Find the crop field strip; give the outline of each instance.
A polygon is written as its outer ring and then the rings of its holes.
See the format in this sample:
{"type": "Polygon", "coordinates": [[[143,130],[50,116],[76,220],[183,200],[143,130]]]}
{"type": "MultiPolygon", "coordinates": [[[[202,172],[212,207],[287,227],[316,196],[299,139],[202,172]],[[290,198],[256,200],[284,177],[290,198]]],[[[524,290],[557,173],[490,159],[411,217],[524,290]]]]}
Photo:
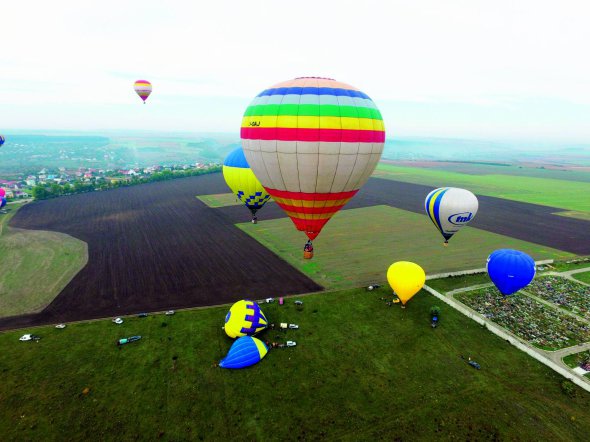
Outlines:
{"type": "Polygon", "coordinates": [[[198,193],[222,193],[224,189],[221,174],[217,174],[149,184],[90,194],[83,194],[34,203],[23,207],[12,220],[12,226],[30,229],[52,230],[69,234],[88,243],[89,263],[72,280],[52,303],[40,313],[0,319],[0,329],[38,324],[68,321],[175,308],[222,304],[246,297],[261,298],[272,296],[318,291],[322,288],[237,228],[220,213],[195,198],[198,193]]]}
{"type": "MultiPolygon", "coordinates": [[[[89,265],[79,273],[48,308],[38,314],[0,319],[0,329],[134,312],[144,310],[219,304],[243,297],[245,292],[258,294],[295,293],[318,290],[319,286],[297,272],[251,238],[247,238],[231,224],[250,221],[250,213],[243,207],[234,205],[211,210],[194,196],[228,193],[221,173],[86,195],[77,195],[30,205],[13,219],[12,226],[33,229],[53,230],[70,234],[89,243],[89,265]],[[249,274],[245,268],[255,263],[265,275],[274,273],[269,263],[278,263],[286,278],[277,278],[277,287],[266,283],[265,276],[249,274]],[[235,277],[235,286],[226,286],[215,273],[216,266],[240,275],[235,277]],[[168,239],[167,245],[152,236],[157,233],[168,239]],[[151,232],[136,227],[157,225],[157,229],[151,232]],[[238,250],[238,256],[226,257],[228,251],[238,250]],[[185,218],[180,228],[176,226],[177,217],[185,218]],[[86,220],[95,219],[93,226],[86,220]]],[[[551,215],[555,208],[480,196],[480,212],[470,226],[577,254],[590,254],[590,222],[551,215]]],[[[384,204],[423,214],[423,198],[432,187],[373,178],[345,208],[350,209],[384,204]]],[[[286,217],[275,203],[269,203],[260,211],[259,220],[286,217]]]]}
{"type": "MultiPolygon", "coordinates": [[[[499,198],[477,195],[479,202],[479,210],[474,220],[470,222],[469,226],[517,239],[580,255],[590,255],[590,221],[554,215],[559,209],[551,207],[508,200],[499,198]]],[[[434,187],[372,177],[359,192],[347,205],[343,210],[380,205],[387,205],[424,215],[424,198],[434,187]]],[[[218,208],[236,223],[249,221],[248,213],[238,206],[218,208]]],[[[286,217],[279,207],[267,204],[258,214],[259,221],[286,217]]],[[[392,225],[392,232],[396,230],[392,225]]]]}
{"type": "Polygon", "coordinates": [[[297,268],[325,287],[331,289],[336,289],[366,285],[376,282],[384,282],[385,271],[392,262],[399,260],[409,260],[420,264],[428,274],[433,274],[485,267],[486,259],[490,251],[500,248],[518,248],[528,253],[536,259],[549,259],[572,257],[569,253],[470,227],[465,227],[447,247],[443,247],[441,237],[428,218],[415,213],[384,205],[341,211],[325,227],[323,234],[314,241],[316,252],[313,260],[301,260],[301,245],[305,238],[303,234],[295,230],[288,219],[265,220],[256,225],[245,222],[237,225],[242,229],[297,268]]]}

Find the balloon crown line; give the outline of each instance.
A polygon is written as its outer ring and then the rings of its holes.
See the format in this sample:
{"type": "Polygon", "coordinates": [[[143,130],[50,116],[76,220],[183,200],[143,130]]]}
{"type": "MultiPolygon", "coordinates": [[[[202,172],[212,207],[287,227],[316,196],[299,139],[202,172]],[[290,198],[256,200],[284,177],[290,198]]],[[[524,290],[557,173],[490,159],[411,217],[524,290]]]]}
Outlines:
{"type": "Polygon", "coordinates": [[[326,77],[312,76],[304,76],[302,77],[297,77],[294,79],[319,79],[326,80],[335,81],[335,79],[326,77]]]}

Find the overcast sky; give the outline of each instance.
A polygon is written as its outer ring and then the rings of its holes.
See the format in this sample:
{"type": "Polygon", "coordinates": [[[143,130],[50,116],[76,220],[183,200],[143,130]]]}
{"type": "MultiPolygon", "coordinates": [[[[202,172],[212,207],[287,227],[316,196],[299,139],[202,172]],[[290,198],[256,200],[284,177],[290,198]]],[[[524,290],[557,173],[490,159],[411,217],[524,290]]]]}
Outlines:
{"type": "Polygon", "coordinates": [[[325,1],[240,1],[60,0],[27,2],[0,0],[0,133],[16,129],[90,130],[139,129],[174,131],[238,132],[244,108],[258,92],[278,82],[300,76],[326,76],[354,85],[372,97],[382,111],[389,136],[417,135],[430,136],[548,139],[590,141],[590,34],[588,1],[499,0],[325,1]],[[135,79],[149,79],[153,84],[153,93],[144,107],[132,90],[135,79]]]}

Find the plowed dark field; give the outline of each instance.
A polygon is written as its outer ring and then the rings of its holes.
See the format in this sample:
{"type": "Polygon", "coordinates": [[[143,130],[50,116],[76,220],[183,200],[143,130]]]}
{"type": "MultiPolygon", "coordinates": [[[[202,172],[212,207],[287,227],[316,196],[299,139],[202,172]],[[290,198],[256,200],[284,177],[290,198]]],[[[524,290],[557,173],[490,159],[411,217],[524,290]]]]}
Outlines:
{"type": "Polygon", "coordinates": [[[321,287],[234,226],[232,221],[221,212],[207,207],[194,195],[225,192],[226,188],[220,173],[87,194],[75,195],[33,203],[23,207],[10,223],[14,227],[58,231],[71,235],[88,243],[89,262],[47,308],[39,314],[0,319],[0,329],[176,308],[221,304],[244,298],[258,299],[267,297],[318,291],[321,287]]]}
{"type": "MultiPolygon", "coordinates": [[[[194,195],[227,193],[221,173],[68,197],[33,203],[22,208],[10,223],[12,227],[60,231],[85,241],[89,244],[89,263],[45,310],[39,314],[0,319],[0,329],[174,308],[220,304],[247,297],[256,299],[283,294],[293,294],[322,290],[319,286],[247,235],[234,227],[234,223],[249,221],[249,212],[239,205],[212,209],[196,199],[194,195]]],[[[590,222],[552,215],[560,209],[482,196],[478,196],[481,208],[470,226],[578,254],[590,254],[590,222]]],[[[356,208],[384,204],[423,214],[423,199],[433,187],[372,178],[346,208],[356,208]]],[[[276,204],[270,202],[259,215],[260,220],[286,216],[276,204]]]]}

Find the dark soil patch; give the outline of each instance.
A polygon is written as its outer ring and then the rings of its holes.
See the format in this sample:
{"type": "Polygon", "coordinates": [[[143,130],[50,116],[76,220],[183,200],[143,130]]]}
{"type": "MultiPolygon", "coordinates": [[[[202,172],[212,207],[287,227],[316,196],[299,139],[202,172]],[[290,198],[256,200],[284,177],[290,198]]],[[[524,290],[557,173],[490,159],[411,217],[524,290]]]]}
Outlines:
{"type": "Polygon", "coordinates": [[[322,288],[233,225],[233,221],[219,211],[208,207],[194,195],[221,193],[227,191],[221,173],[93,193],[76,195],[32,203],[22,208],[12,220],[11,226],[20,228],[59,231],[88,242],[89,262],[45,310],[38,314],[0,319],[0,329],[4,329],[175,308],[222,304],[245,298],[258,299],[266,297],[317,291],[322,288]]]}

